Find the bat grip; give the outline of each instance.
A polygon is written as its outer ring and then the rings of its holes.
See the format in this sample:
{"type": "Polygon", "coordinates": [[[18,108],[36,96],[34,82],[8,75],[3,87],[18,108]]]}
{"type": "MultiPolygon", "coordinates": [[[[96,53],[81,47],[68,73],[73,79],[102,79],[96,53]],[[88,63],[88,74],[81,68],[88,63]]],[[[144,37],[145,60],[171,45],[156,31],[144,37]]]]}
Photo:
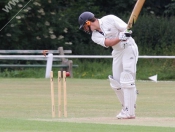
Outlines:
{"type": "Polygon", "coordinates": [[[131,37],[131,33],[125,33],[126,37],[131,37]]]}

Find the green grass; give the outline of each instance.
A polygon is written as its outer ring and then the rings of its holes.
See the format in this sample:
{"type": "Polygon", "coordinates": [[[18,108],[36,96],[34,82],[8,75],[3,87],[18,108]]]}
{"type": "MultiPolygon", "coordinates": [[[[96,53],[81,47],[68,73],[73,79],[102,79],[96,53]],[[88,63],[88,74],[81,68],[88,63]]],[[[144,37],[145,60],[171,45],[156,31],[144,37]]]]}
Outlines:
{"type": "Polygon", "coordinates": [[[58,118],[58,114],[57,110],[58,105],[57,96],[57,78],[54,79],[55,95],[56,117],[54,118],[51,117],[51,108],[50,85],[50,79],[22,78],[11,79],[13,78],[5,79],[0,78],[0,98],[0,131],[3,132],[64,132],[111,132],[115,131],[130,132],[145,132],[149,131],[154,132],[175,132],[175,104],[174,100],[175,90],[174,91],[175,82],[158,82],[156,83],[148,81],[137,81],[137,88],[139,92],[137,103],[136,116],[136,120],[119,120],[115,118],[116,114],[120,111],[121,107],[114,93],[110,87],[107,79],[73,79],[67,78],[67,90],[68,112],[68,117],[66,118],[62,117],[58,118]]]}
{"type": "Polygon", "coordinates": [[[124,132],[165,132],[174,132],[175,129],[174,128],[162,127],[142,126],[128,126],[109,124],[101,124],[87,123],[83,123],[57,122],[53,122],[33,121],[17,119],[0,119],[1,126],[3,126],[4,127],[0,127],[1,132],[42,132],[83,132],[124,132]]]}
{"type": "Polygon", "coordinates": [[[175,80],[175,73],[174,75],[175,68],[175,64],[173,59],[139,59],[137,67],[137,79],[142,80],[147,80],[148,78],[148,77],[153,75],[158,74],[158,79],[161,80],[175,80]]]}

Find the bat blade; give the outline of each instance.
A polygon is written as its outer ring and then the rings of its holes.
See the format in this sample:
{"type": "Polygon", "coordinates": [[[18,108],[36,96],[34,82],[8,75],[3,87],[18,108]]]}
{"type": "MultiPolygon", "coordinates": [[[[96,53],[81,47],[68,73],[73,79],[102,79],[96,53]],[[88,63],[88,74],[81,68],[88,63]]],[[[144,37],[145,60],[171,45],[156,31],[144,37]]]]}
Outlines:
{"type": "Polygon", "coordinates": [[[145,1],[146,0],[137,0],[137,1],[132,12],[128,22],[127,28],[128,30],[131,29],[134,24],[135,24],[141,10],[145,1]]]}

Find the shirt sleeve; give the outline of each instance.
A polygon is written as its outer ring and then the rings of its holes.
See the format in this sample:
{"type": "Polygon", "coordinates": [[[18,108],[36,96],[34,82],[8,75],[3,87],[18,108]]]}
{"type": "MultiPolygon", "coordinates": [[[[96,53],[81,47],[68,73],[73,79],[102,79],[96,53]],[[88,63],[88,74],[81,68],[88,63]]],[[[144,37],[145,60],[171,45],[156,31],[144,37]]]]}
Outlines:
{"type": "Polygon", "coordinates": [[[105,46],[105,39],[104,35],[103,35],[100,33],[96,31],[95,30],[92,34],[92,35],[91,39],[94,40],[92,41],[104,47],[108,48],[109,47],[105,46]]]}
{"type": "Polygon", "coordinates": [[[126,30],[127,29],[127,25],[124,21],[119,18],[115,16],[113,16],[114,24],[117,29],[121,32],[126,30]]]}

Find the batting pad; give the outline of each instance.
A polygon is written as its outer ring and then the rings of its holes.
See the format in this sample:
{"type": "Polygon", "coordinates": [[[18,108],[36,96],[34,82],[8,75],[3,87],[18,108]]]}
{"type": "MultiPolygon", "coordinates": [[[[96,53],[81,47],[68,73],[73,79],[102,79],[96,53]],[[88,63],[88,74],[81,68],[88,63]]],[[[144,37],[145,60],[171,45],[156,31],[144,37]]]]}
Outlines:
{"type": "Polygon", "coordinates": [[[122,88],[121,90],[121,85],[115,80],[113,78],[110,74],[108,77],[109,79],[111,88],[114,90],[119,100],[123,107],[124,103],[124,96],[122,88]]]}
{"type": "Polygon", "coordinates": [[[136,96],[135,89],[133,88],[127,89],[129,88],[125,88],[123,89],[124,95],[124,99],[125,105],[124,103],[125,108],[128,112],[129,115],[134,116],[135,116],[135,104],[136,96]]]}
{"type": "Polygon", "coordinates": [[[136,110],[136,106],[137,96],[138,92],[137,94],[137,88],[136,87],[134,88],[135,94],[135,106],[134,106],[136,110]]]}
{"type": "Polygon", "coordinates": [[[124,94],[124,104],[125,108],[128,112],[129,115],[134,116],[135,116],[135,108],[136,96],[136,92],[135,81],[133,77],[130,73],[126,72],[122,72],[121,75],[120,80],[121,86],[123,90],[124,94]]]}
{"type": "Polygon", "coordinates": [[[135,88],[135,81],[132,75],[133,74],[131,74],[128,72],[122,72],[120,77],[120,81],[121,87],[130,88],[135,88]]]}

